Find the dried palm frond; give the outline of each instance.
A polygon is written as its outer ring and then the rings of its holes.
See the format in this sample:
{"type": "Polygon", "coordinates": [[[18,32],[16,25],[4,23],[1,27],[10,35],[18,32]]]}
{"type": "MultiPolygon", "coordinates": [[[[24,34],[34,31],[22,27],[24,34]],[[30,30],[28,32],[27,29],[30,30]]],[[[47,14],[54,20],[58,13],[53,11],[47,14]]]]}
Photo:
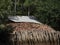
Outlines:
{"type": "Polygon", "coordinates": [[[21,31],[16,31],[15,34],[11,34],[10,38],[11,36],[10,40],[12,43],[12,45],[16,45],[16,43],[19,45],[19,44],[24,45],[29,45],[29,44],[33,45],[37,43],[40,44],[38,43],[45,42],[54,42],[59,40],[59,38],[60,38],[58,33],[54,31],[55,32],[51,32],[40,30],[19,30],[21,31]]]}

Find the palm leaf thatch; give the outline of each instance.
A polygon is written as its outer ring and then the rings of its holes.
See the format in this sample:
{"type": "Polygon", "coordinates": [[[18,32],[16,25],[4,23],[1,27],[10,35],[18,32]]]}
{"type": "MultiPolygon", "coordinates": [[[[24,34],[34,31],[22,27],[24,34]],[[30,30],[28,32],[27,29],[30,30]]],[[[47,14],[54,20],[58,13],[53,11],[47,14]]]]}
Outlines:
{"type": "Polygon", "coordinates": [[[40,30],[19,30],[21,31],[16,31],[15,34],[11,34],[10,38],[10,42],[13,42],[9,44],[14,45],[20,45],[18,44],[25,45],[31,45],[29,44],[33,45],[37,43],[38,44],[42,42],[58,42],[60,37],[59,38],[59,34],[58,33],[54,31],[55,32],[51,32],[40,30]]]}

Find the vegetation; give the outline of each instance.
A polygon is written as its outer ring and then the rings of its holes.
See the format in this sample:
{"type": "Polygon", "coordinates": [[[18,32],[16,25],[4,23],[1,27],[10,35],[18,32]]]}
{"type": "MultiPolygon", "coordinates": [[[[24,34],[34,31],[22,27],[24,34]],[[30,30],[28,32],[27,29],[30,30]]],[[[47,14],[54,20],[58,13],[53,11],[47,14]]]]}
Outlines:
{"type": "Polygon", "coordinates": [[[45,24],[47,24],[53,27],[58,30],[59,28],[60,30],[60,1],[58,0],[16,0],[16,4],[17,8],[16,6],[16,13],[15,11],[15,4],[14,6],[15,2],[14,4],[15,0],[0,0],[0,24],[4,24],[7,20],[4,19],[6,19],[8,15],[15,15],[15,12],[17,16],[18,15],[32,15],[36,17],[37,17],[37,19],[41,22],[45,24]]]}

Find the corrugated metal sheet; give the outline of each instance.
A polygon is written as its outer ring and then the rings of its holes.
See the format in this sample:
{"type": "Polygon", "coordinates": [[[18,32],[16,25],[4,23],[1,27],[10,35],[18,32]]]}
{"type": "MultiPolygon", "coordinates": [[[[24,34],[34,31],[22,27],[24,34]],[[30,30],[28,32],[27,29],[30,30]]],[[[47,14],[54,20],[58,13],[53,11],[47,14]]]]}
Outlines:
{"type": "Polygon", "coordinates": [[[35,20],[33,16],[9,16],[8,19],[14,22],[30,22],[37,23],[41,23],[39,22],[36,20],[35,20]]]}

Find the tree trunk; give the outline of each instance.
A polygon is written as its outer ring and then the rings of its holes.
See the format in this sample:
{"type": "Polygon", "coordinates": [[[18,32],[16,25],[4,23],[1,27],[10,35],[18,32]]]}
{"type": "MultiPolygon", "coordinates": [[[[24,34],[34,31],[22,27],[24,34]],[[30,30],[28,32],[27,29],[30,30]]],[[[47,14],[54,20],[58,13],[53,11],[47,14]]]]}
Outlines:
{"type": "Polygon", "coordinates": [[[15,1],[15,5],[14,9],[15,7],[14,12],[15,12],[14,15],[16,15],[16,0],[15,1]]]}
{"type": "Polygon", "coordinates": [[[23,4],[21,4],[22,14],[23,16],[23,4]]]}
{"type": "Polygon", "coordinates": [[[28,17],[30,14],[30,8],[28,8],[28,17]]]}

